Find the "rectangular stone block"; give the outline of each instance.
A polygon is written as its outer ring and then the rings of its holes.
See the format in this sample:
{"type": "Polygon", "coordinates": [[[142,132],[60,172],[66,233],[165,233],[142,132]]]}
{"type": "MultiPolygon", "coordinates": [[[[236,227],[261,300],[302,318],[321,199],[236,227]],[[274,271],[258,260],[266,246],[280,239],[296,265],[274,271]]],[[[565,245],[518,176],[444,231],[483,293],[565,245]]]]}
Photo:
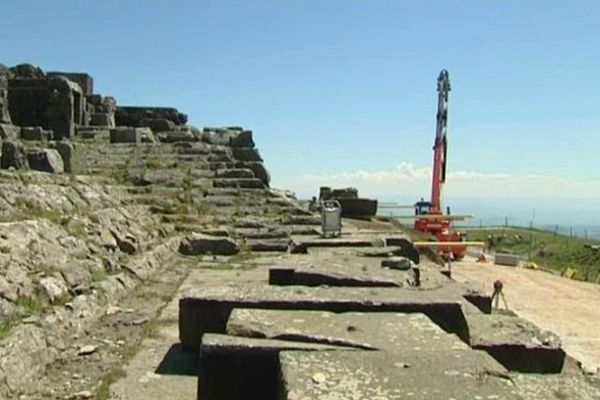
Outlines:
{"type": "Polygon", "coordinates": [[[93,78],[89,74],[80,72],[61,72],[53,71],[51,72],[47,72],[47,76],[51,77],[56,76],[63,76],[67,78],[73,82],[77,83],[82,90],[84,95],[92,95],[94,90],[93,78]]]}
{"type": "Polygon", "coordinates": [[[43,141],[45,142],[53,139],[53,132],[44,129],[40,127],[22,127],[20,133],[20,137],[22,140],[39,141],[43,141]]]}
{"type": "Polygon", "coordinates": [[[242,285],[238,286],[214,286],[200,290],[190,288],[184,291],[179,302],[179,319],[180,339],[183,346],[189,349],[199,349],[200,337],[205,333],[223,333],[231,311],[235,308],[254,308],[288,310],[319,310],[337,312],[379,312],[424,313],[445,331],[453,333],[468,341],[468,330],[462,310],[462,297],[460,293],[441,289],[437,290],[419,291],[397,288],[347,287],[310,287],[284,286],[242,285]]]}
{"type": "MultiPolygon", "coordinates": [[[[339,349],[334,346],[278,340],[270,340],[210,334],[205,334],[202,339],[202,344],[200,352],[200,361],[198,395],[198,399],[207,400],[271,399],[275,399],[279,372],[278,361],[278,354],[282,351],[334,351],[339,349]]],[[[341,352],[349,349],[339,348],[341,352]]]]}
{"type": "Polygon", "coordinates": [[[402,348],[412,348],[419,347],[432,352],[444,351],[449,349],[470,350],[468,346],[457,337],[444,331],[423,313],[365,312],[352,312],[336,313],[325,311],[247,309],[233,309],[227,324],[227,334],[237,336],[260,337],[306,343],[324,344],[364,350],[373,350],[395,352],[402,348]]]}
{"type": "Polygon", "coordinates": [[[84,139],[93,139],[99,137],[106,137],[106,138],[110,137],[110,129],[107,127],[81,127],[77,129],[77,135],[84,139]]]}
{"type": "Polygon", "coordinates": [[[93,126],[110,127],[115,127],[115,125],[114,114],[110,113],[95,113],[91,115],[89,124],[93,126]]]}
{"type": "Polygon", "coordinates": [[[213,186],[216,188],[231,188],[254,189],[264,189],[265,187],[263,181],[257,178],[218,178],[213,181],[213,186]]]}
{"type": "Polygon", "coordinates": [[[323,267],[319,268],[297,266],[299,267],[271,267],[269,270],[269,284],[276,285],[287,286],[285,285],[318,286],[325,285],[329,286],[352,287],[402,287],[407,278],[406,273],[385,274],[385,276],[374,276],[366,272],[362,273],[357,271],[341,271],[335,268],[328,269],[323,267]]]}
{"type": "Polygon", "coordinates": [[[110,130],[110,143],[129,143],[140,144],[142,139],[141,134],[136,128],[124,128],[118,127],[120,128],[114,128],[110,130]]]}
{"type": "Polygon", "coordinates": [[[512,254],[500,253],[496,253],[494,257],[494,263],[498,265],[511,266],[516,266],[518,265],[520,260],[519,256],[512,254]]]}
{"type": "Polygon", "coordinates": [[[485,351],[508,369],[514,371],[529,373],[558,373],[562,371],[566,354],[562,349],[560,339],[550,332],[541,330],[533,324],[516,316],[493,314],[495,315],[467,314],[466,317],[468,322],[470,335],[470,344],[473,348],[485,351]]]}
{"type": "Polygon", "coordinates": [[[488,399],[521,400],[518,390],[507,377],[504,369],[484,353],[468,349],[433,351],[429,351],[425,342],[421,347],[399,346],[395,353],[372,351],[335,352],[329,351],[310,352],[290,351],[280,352],[279,357],[281,368],[281,382],[275,398],[288,400],[303,399],[344,399],[367,400],[380,399],[393,400],[414,399],[433,400],[464,399],[488,399]]]}
{"type": "Polygon", "coordinates": [[[232,151],[233,155],[236,159],[236,160],[246,162],[244,161],[258,162],[262,162],[263,160],[259,153],[258,149],[254,148],[240,147],[232,147],[232,151]]]}

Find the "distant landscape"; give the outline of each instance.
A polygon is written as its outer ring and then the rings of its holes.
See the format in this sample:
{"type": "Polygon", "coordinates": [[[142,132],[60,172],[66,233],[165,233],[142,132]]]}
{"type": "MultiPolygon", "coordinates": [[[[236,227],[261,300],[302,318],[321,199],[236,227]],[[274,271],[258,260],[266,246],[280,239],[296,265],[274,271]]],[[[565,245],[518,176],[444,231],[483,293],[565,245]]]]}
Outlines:
{"type": "MultiPolygon", "coordinates": [[[[455,197],[445,199],[444,204],[451,207],[451,213],[457,215],[470,215],[474,217],[456,224],[462,226],[502,226],[506,224],[512,226],[531,227],[552,231],[581,238],[600,239],[600,200],[591,198],[586,199],[510,198],[465,198],[455,197]]],[[[419,199],[404,196],[378,198],[382,202],[391,202],[409,206],[419,199]]],[[[380,209],[379,213],[385,215],[410,215],[413,211],[409,209],[380,209]]]]}

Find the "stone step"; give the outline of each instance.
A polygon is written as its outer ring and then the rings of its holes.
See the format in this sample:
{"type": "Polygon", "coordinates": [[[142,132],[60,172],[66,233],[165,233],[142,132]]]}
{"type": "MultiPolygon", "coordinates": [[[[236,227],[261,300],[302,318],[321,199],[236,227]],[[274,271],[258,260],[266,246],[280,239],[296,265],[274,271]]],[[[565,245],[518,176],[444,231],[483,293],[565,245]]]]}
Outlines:
{"type": "Polygon", "coordinates": [[[261,229],[251,228],[236,228],[233,232],[233,236],[241,238],[252,239],[286,239],[290,237],[290,233],[287,231],[274,226],[270,227],[261,229]]]}
{"type": "Polygon", "coordinates": [[[246,195],[254,197],[258,197],[259,196],[263,198],[268,198],[268,190],[259,190],[242,188],[238,189],[219,187],[214,187],[212,188],[208,188],[206,192],[208,196],[241,196],[246,195]]]}
{"type": "Polygon", "coordinates": [[[202,198],[202,201],[216,206],[231,207],[245,207],[249,206],[260,207],[264,207],[265,203],[264,199],[240,196],[207,196],[202,198]]]}
{"type": "Polygon", "coordinates": [[[247,247],[252,251],[259,252],[288,252],[290,247],[291,241],[290,239],[250,239],[245,242],[247,247]]]}
{"type": "Polygon", "coordinates": [[[213,180],[213,187],[218,188],[233,188],[256,189],[264,189],[265,187],[264,183],[260,179],[256,178],[219,178],[213,180]]]}
{"type": "Polygon", "coordinates": [[[283,225],[321,225],[322,221],[320,216],[306,215],[298,215],[296,216],[291,216],[283,219],[282,222],[283,225]]]}
{"type": "Polygon", "coordinates": [[[255,174],[252,170],[244,168],[235,168],[233,169],[220,169],[216,171],[216,177],[221,178],[255,178],[255,174]]]}

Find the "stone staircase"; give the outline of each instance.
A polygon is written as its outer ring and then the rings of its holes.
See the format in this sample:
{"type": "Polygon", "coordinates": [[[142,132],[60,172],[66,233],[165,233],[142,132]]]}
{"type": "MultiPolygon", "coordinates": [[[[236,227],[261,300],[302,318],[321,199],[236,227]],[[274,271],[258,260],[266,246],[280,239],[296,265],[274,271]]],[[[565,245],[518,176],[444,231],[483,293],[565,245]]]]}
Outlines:
{"type": "MultiPolygon", "coordinates": [[[[177,232],[207,232],[219,228],[233,238],[250,241],[249,249],[253,248],[252,241],[261,240],[255,249],[282,251],[286,249],[282,242],[290,239],[290,234],[298,230],[297,225],[318,225],[318,221],[311,217],[305,218],[309,213],[300,207],[295,199],[282,192],[269,188],[270,177],[256,148],[225,145],[221,134],[205,131],[197,141],[175,141],[144,143],[111,143],[109,135],[79,136],[75,142],[76,151],[75,172],[103,177],[125,188],[128,194],[127,203],[145,206],[165,224],[170,224],[177,232]],[[256,225],[252,228],[235,228],[236,223],[250,218],[256,225]],[[268,245],[264,240],[278,240],[268,245]]],[[[255,144],[244,130],[246,137],[242,145],[255,144]]]]}

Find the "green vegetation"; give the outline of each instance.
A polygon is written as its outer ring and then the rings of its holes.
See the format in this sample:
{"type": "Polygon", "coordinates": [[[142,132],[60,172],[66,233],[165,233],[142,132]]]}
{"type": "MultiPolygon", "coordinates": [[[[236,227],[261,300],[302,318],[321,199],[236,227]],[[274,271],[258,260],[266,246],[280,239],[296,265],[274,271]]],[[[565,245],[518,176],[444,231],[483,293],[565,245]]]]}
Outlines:
{"type": "Polygon", "coordinates": [[[562,273],[568,268],[576,269],[577,273],[576,278],[582,280],[595,281],[600,273],[600,250],[594,250],[590,245],[600,245],[600,241],[571,237],[541,230],[512,227],[506,228],[484,228],[478,229],[460,228],[466,231],[468,240],[489,242],[488,236],[492,238],[492,249],[496,251],[505,251],[517,254],[530,261],[534,262],[540,266],[562,273]]]}
{"type": "Polygon", "coordinates": [[[104,280],[108,275],[107,271],[104,269],[96,269],[92,271],[92,282],[99,282],[104,280]]]}
{"type": "Polygon", "coordinates": [[[61,221],[63,226],[68,233],[72,236],[83,239],[87,238],[87,233],[84,221],[74,219],[70,220],[69,218],[66,218],[61,221]]]}
{"type": "Polygon", "coordinates": [[[7,222],[16,222],[25,220],[46,219],[57,224],[61,224],[63,215],[61,211],[53,209],[47,209],[37,206],[33,206],[25,204],[16,204],[15,206],[22,209],[8,214],[0,215],[0,223],[7,222]]]}
{"type": "Polygon", "coordinates": [[[38,294],[30,297],[23,297],[18,299],[15,303],[21,309],[18,313],[0,321],[0,340],[8,336],[12,328],[16,327],[26,317],[33,315],[40,315],[47,306],[38,294]]]}
{"type": "Polygon", "coordinates": [[[19,298],[15,303],[25,311],[27,315],[39,315],[43,312],[46,307],[45,303],[42,299],[40,295],[34,295],[32,296],[19,298]]]}
{"type": "Polygon", "coordinates": [[[108,373],[103,376],[101,383],[94,395],[94,399],[99,400],[106,400],[110,398],[110,386],[118,380],[127,376],[126,372],[120,366],[110,370],[108,373]]]}
{"type": "Polygon", "coordinates": [[[18,317],[9,317],[0,322],[0,340],[1,340],[8,336],[9,333],[13,327],[17,326],[20,322],[22,318],[18,317]]]}

